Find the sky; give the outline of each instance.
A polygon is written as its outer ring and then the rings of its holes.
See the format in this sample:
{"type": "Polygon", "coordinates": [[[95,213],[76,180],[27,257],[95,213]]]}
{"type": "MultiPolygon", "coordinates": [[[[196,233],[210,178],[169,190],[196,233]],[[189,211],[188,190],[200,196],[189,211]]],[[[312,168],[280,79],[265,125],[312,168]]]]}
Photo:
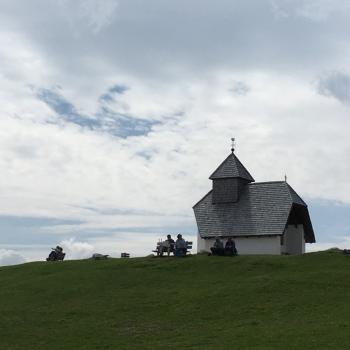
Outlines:
{"type": "Polygon", "coordinates": [[[197,230],[192,206],[211,189],[209,176],[230,152],[230,137],[236,137],[236,154],[257,181],[283,180],[286,174],[288,182],[308,204],[317,242],[307,246],[307,252],[333,247],[350,248],[350,165],[349,159],[350,105],[350,3],[346,0],[147,0],[0,0],[0,266],[45,259],[52,247],[61,244],[70,259],[85,258],[96,252],[118,257],[124,250],[134,256],[149,255],[157,240],[171,234],[182,233],[186,239],[195,240],[197,230]]]}

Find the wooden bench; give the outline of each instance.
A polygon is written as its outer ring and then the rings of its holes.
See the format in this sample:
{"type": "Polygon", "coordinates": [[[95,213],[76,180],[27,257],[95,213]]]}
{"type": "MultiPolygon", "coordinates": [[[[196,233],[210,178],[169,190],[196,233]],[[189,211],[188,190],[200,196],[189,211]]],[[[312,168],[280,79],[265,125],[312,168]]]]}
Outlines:
{"type": "Polygon", "coordinates": [[[128,253],[121,253],[121,258],[129,258],[130,256],[130,254],[128,253]]]}
{"type": "MultiPolygon", "coordinates": [[[[176,255],[175,252],[176,254],[175,244],[174,247],[169,247],[163,244],[167,241],[160,241],[158,242],[156,248],[151,252],[157,253],[157,256],[163,256],[164,253],[167,253],[168,257],[172,252],[174,256],[176,255]]],[[[192,250],[193,243],[192,241],[186,241],[186,254],[190,253],[191,248],[192,250]]]]}

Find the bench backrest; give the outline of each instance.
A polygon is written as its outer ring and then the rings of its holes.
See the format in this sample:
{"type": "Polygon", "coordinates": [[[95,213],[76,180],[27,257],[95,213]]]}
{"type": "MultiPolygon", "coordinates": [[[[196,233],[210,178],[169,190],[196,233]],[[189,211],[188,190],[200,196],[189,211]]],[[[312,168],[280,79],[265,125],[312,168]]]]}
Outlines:
{"type": "MultiPolygon", "coordinates": [[[[158,250],[161,246],[164,247],[169,247],[169,245],[167,241],[160,241],[158,242],[157,243],[157,248],[158,250]]],[[[193,246],[193,242],[191,241],[186,241],[186,248],[189,250],[191,250],[193,246]]]]}

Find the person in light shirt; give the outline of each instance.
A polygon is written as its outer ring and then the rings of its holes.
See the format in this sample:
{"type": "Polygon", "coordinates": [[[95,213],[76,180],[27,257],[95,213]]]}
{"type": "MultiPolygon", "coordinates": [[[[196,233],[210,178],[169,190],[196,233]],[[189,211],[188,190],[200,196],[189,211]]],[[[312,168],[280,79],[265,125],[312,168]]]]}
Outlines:
{"type": "Polygon", "coordinates": [[[183,239],[181,234],[178,234],[177,237],[177,239],[175,243],[175,255],[178,256],[185,256],[187,251],[187,245],[185,240],[183,239]]]}

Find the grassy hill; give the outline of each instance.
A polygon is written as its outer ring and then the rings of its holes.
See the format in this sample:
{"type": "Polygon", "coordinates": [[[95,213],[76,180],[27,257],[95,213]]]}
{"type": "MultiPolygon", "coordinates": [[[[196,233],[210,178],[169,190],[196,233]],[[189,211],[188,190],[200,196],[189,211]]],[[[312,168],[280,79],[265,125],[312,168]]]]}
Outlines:
{"type": "Polygon", "coordinates": [[[52,263],[41,262],[0,268],[0,349],[12,350],[49,349],[232,349],[348,349],[350,345],[350,258],[338,252],[324,252],[295,256],[254,256],[220,257],[195,256],[184,258],[157,258],[113,259],[105,261],[95,261],[87,260],[52,263]]]}

